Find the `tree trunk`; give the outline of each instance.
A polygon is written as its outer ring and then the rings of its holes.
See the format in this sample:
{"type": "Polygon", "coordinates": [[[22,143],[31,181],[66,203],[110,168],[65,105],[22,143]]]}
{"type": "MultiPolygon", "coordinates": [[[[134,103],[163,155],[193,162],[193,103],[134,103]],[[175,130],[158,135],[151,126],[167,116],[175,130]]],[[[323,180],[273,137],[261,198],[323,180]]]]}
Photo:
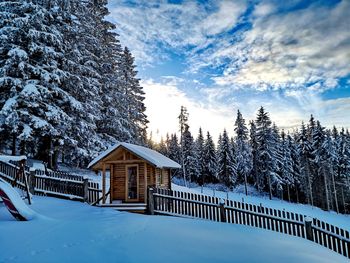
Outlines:
{"type": "Polygon", "coordinates": [[[343,187],[341,188],[342,192],[342,196],[343,208],[343,212],[346,214],[347,211],[345,201],[344,195],[344,191],[343,187]]]}
{"type": "Polygon", "coordinates": [[[328,211],[330,210],[329,201],[329,196],[327,182],[326,173],[324,167],[320,168],[322,169],[324,181],[325,190],[326,206],[326,210],[328,211]]]}
{"type": "Polygon", "coordinates": [[[305,166],[306,170],[308,183],[308,203],[312,205],[310,206],[313,206],[313,199],[312,188],[311,183],[310,172],[309,167],[308,160],[306,160],[306,168],[305,166]]]}
{"type": "Polygon", "coordinates": [[[288,197],[288,201],[291,202],[290,193],[289,185],[287,183],[287,191],[288,197]]]}
{"type": "Polygon", "coordinates": [[[52,144],[52,138],[53,137],[49,136],[48,143],[48,167],[49,169],[53,169],[53,153],[51,152],[53,151],[52,147],[53,149],[52,144]]]}
{"type": "Polygon", "coordinates": [[[52,157],[53,166],[54,170],[58,170],[58,161],[59,153],[58,149],[55,149],[53,153],[53,159],[52,157]]]}
{"type": "Polygon", "coordinates": [[[12,155],[15,156],[16,154],[16,135],[14,132],[12,135],[12,148],[11,146],[12,155]]]}
{"type": "Polygon", "coordinates": [[[335,203],[336,208],[336,212],[339,213],[339,209],[338,205],[337,194],[335,183],[335,181],[333,169],[331,169],[332,179],[333,190],[335,203]]]}
{"type": "Polygon", "coordinates": [[[269,191],[269,199],[272,200],[272,194],[271,181],[271,177],[270,173],[268,177],[269,191]]]}
{"type": "Polygon", "coordinates": [[[299,203],[299,194],[298,187],[294,188],[296,189],[296,202],[299,203]]]}
{"type": "Polygon", "coordinates": [[[20,155],[26,155],[26,143],[27,145],[26,141],[21,141],[20,144],[20,155]]]}
{"type": "Polygon", "coordinates": [[[245,192],[246,196],[248,195],[247,192],[248,194],[247,189],[247,178],[246,174],[244,174],[245,186],[245,192]]]}

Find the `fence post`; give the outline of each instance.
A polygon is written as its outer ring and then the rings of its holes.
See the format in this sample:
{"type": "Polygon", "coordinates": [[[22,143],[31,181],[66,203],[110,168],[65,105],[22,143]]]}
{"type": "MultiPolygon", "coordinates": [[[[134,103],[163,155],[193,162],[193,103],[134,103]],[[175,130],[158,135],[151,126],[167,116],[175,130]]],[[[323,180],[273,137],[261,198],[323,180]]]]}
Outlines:
{"type": "Polygon", "coordinates": [[[311,241],[314,241],[312,227],[312,218],[308,217],[305,217],[305,226],[306,234],[306,238],[311,241]]]}
{"type": "Polygon", "coordinates": [[[88,202],[89,198],[89,183],[88,179],[85,179],[84,177],[83,182],[83,194],[84,202],[88,202]]]}
{"type": "Polygon", "coordinates": [[[34,169],[30,169],[30,170],[27,181],[28,183],[29,192],[33,195],[35,194],[35,171],[34,169]]]}
{"type": "Polygon", "coordinates": [[[221,222],[226,222],[226,217],[225,208],[224,204],[225,206],[225,202],[222,200],[220,200],[219,208],[220,210],[220,214],[221,222]]]}
{"type": "Polygon", "coordinates": [[[154,198],[153,194],[154,192],[153,188],[150,187],[148,190],[148,212],[150,215],[154,215],[154,198]]]}

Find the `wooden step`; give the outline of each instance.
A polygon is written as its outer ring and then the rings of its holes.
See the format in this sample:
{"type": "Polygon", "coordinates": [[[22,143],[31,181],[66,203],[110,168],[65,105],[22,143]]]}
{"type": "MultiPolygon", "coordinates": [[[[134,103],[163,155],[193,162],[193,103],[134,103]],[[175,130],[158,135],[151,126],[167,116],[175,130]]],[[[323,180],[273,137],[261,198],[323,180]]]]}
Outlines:
{"type": "Polygon", "coordinates": [[[103,207],[117,208],[134,207],[147,207],[147,204],[143,203],[113,203],[111,204],[99,204],[96,206],[103,207]]]}

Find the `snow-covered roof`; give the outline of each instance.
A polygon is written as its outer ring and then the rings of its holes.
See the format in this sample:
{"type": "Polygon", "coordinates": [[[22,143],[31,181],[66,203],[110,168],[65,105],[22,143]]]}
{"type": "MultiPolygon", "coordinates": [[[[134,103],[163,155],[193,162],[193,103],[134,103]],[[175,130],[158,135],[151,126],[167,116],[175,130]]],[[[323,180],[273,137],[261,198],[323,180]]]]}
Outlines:
{"type": "Polygon", "coordinates": [[[133,144],[122,142],[120,142],[115,145],[109,148],[91,161],[88,166],[88,168],[90,168],[102,159],[109,155],[111,153],[115,150],[120,147],[123,147],[136,155],[141,158],[145,160],[159,168],[181,168],[181,166],[176,162],[163,155],[158,152],[148,148],[141,146],[133,144]]]}

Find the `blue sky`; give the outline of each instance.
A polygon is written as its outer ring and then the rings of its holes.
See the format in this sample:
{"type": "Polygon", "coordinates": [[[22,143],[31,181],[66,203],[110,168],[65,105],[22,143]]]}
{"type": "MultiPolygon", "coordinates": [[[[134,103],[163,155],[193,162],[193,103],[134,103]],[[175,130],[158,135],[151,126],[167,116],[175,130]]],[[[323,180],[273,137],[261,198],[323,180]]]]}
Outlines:
{"type": "Polygon", "coordinates": [[[210,130],[215,137],[225,128],[232,134],[236,112],[239,108],[247,120],[255,118],[256,112],[261,105],[269,111],[273,121],[282,128],[293,129],[312,114],[328,127],[332,125],[350,127],[350,1],[303,1],[299,0],[283,1],[276,0],[258,1],[237,0],[233,1],[133,1],[110,0],[109,7],[111,12],[109,19],[116,24],[121,43],[129,47],[134,55],[146,94],[147,113],[150,121],[149,129],[155,138],[178,130],[177,118],[181,105],[187,106],[190,116],[191,131],[195,134],[200,126],[205,130],[210,130]]]}

